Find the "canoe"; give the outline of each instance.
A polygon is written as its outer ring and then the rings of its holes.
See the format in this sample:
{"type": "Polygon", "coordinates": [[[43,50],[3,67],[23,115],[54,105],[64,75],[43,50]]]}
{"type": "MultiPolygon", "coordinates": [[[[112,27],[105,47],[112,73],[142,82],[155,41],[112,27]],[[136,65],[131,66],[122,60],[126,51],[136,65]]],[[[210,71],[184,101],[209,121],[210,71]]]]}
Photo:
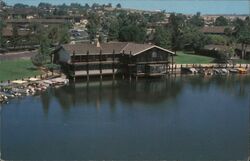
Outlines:
{"type": "Polygon", "coordinates": [[[243,68],[238,68],[239,73],[242,74],[246,74],[247,72],[247,70],[243,68]]]}
{"type": "Polygon", "coordinates": [[[229,72],[234,73],[239,73],[238,69],[229,69],[229,72]]]}

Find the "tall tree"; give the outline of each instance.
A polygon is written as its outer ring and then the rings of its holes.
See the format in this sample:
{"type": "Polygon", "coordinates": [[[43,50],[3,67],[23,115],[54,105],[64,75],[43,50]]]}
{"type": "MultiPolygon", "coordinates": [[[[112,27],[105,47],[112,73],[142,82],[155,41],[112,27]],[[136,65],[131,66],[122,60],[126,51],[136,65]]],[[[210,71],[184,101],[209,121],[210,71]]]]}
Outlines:
{"type": "Polygon", "coordinates": [[[170,17],[169,18],[169,23],[168,27],[169,27],[171,32],[171,36],[172,40],[171,41],[172,45],[171,45],[173,50],[175,50],[175,51],[181,48],[182,44],[181,46],[181,39],[182,31],[185,25],[186,16],[181,14],[177,14],[171,13],[170,17]]]}
{"type": "Polygon", "coordinates": [[[187,26],[182,30],[184,30],[180,40],[181,42],[181,48],[191,50],[198,50],[204,47],[204,46],[207,42],[207,38],[202,32],[201,33],[197,27],[193,27],[191,24],[191,26],[187,26]]]}
{"type": "Polygon", "coordinates": [[[117,40],[119,36],[119,27],[120,29],[119,23],[117,19],[112,19],[110,22],[108,32],[108,39],[111,40],[117,40]]]}
{"type": "Polygon", "coordinates": [[[59,30],[59,36],[58,43],[61,44],[65,44],[69,42],[70,41],[70,37],[68,32],[68,28],[66,27],[62,28],[59,30]]]}
{"type": "Polygon", "coordinates": [[[11,39],[11,43],[14,48],[16,48],[17,44],[18,46],[19,38],[20,38],[18,32],[18,27],[15,25],[13,25],[13,27],[11,39]]]}
{"type": "Polygon", "coordinates": [[[198,12],[190,18],[188,22],[192,25],[199,27],[203,27],[205,23],[204,24],[204,20],[201,16],[200,12],[198,12]]]}
{"type": "Polygon", "coordinates": [[[40,40],[39,54],[41,55],[42,59],[42,64],[46,64],[48,61],[49,59],[50,61],[50,45],[49,40],[47,36],[48,35],[43,35],[40,40]]]}
{"type": "Polygon", "coordinates": [[[242,58],[244,59],[246,55],[246,51],[247,47],[250,43],[250,26],[246,26],[240,30],[239,33],[238,37],[238,41],[241,45],[242,51],[242,58]]]}
{"type": "Polygon", "coordinates": [[[98,32],[100,28],[100,18],[98,14],[94,12],[90,12],[88,16],[88,23],[86,27],[91,41],[95,39],[97,34],[98,34],[98,32]]]}
{"type": "Polygon", "coordinates": [[[161,47],[166,48],[171,48],[171,35],[170,31],[166,30],[168,29],[163,27],[160,27],[156,28],[156,30],[154,36],[154,40],[155,44],[161,47]]]}
{"type": "Polygon", "coordinates": [[[116,6],[116,8],[121,8],[122,7],[120,3],[119,2],[116,6]]]}
{"type": "Polygon", "coordinates": [[[125,41],[140,42],[140,43],[145,41],[146,35],[146,29],[134,24],[130,25],[121,27],[121,29],[119,33],[119,40],[121,41],[125,41]]]}
{"type": "Polygon", "coordinates": [[[5,27],[5,23],[4,23],[3,19],[0,19],[0,48],[4,48],[6,43],[6,42],[3,36],[3,28],[5,27]]]}

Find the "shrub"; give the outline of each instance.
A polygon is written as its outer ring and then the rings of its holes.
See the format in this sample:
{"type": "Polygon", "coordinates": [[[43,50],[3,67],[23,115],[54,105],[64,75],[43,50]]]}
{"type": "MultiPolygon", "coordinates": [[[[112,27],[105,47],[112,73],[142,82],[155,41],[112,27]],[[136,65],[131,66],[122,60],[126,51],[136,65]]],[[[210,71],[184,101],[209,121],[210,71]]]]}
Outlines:
{"type": "Polygon", "coordinates": [[[44,60],[44,56],[38,53],[38,54],[33,55],[31,58],[32,63],[36,66],[40,67],[43,66],[45,61],[44,60]]]}

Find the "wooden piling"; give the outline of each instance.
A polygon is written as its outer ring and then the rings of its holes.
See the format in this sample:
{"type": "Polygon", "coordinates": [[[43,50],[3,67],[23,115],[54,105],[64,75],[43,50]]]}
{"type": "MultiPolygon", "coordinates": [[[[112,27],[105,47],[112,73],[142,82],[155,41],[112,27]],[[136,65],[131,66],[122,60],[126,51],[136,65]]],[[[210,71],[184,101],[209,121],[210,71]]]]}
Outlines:
{"type": "Polygon", "coordinates": [[[131,62],[132,55],[132,51],[130,51],[129,58],[129,65],[130,63],[129,68],[129,77],[130,81],[132,78],[132,74],[131,67],[132,69],[131,65],[132,61],[131,62]]]}
{"type": "Polygon", "coordinates": [[[125,75],[125,65],[124,58],[125,60],[124,55],[125,57],[125,51],[123,50],[122,54],[122,58],[121,58],[123,63],[121,64],[123,69],[122,70],[122,79],[126,78],[125,77],[124,73],[125,75]]]}
{"type": "Polygon", "coordinates": [[[101,81],[102,79],[102,50],[100,50],[99,57],[99,62],[100,76],[101,81]]]}
{"type": "Polygon", "coordinates": [[[113,54],[112,59],[113,63],[112,61],[112,71],[113,79],[115,79],[115,50],[113,50],[113,54]]]}
{"type": "MultiPolygon", "coordinates": [[[[172,57],[172,64],[171,62],[172,66],[172,75],[173,73],[173,68],[174,60],[173,56],[174,58],[173,54],[170,55],[172,55],[171,59],[172,57]]],[[[176,56],[176,51],[175,54],[176,56]]]]}
{"type": "Polygon", "coordinates": [[[87,58],[86,56],[87,60],[86,58],[87,65],[86,63],[87,76],[87,83],[89,80],[89,51],[87,51],[87,58]]]}

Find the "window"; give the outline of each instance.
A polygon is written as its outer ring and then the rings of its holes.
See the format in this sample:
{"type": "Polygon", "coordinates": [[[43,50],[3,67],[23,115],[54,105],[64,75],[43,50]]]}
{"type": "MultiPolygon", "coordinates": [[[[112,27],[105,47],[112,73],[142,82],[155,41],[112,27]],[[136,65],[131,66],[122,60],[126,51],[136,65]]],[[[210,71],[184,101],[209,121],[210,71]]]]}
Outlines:
{"type": "Polygon", "coordinates": [[[153,51],[152,54],[152,58],[157,58],[157,52],[153,51]]]}

